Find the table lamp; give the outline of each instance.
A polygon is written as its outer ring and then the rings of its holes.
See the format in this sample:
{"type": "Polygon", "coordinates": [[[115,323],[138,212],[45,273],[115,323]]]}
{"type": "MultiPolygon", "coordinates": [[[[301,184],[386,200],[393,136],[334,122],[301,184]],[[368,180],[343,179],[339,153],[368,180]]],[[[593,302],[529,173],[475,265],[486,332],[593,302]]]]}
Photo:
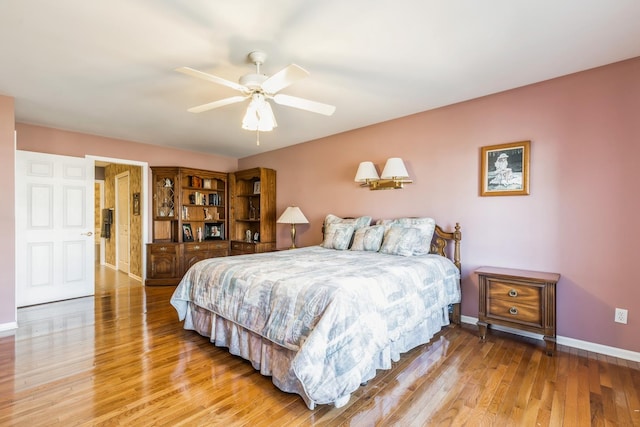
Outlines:
{"type": "Polygon", "coordinates": [[[290,206],[286,208],[286,209],[276,222],[281,223],[291,224],[291,247],[288,249],[295,249],[295,237],[296,233],[295,224],[304,224],[308,223],[308,220],[297,206],[290,206]]]}

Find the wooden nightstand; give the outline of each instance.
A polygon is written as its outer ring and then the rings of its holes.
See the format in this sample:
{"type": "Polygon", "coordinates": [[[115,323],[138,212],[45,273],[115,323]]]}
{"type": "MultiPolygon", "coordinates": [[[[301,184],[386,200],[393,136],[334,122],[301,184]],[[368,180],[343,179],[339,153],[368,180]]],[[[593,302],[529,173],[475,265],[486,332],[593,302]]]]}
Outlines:
{"type": "Polygon", "coordinates": [[[485,339],[489,323],[541,334],[546,344],[546,353],[551,356],[556,349],[556,286],[561,274],[503,268],[491,267],[482,267],[474,271],[479,277],[479,319],[478,324],[481,341],[485,339]]]}

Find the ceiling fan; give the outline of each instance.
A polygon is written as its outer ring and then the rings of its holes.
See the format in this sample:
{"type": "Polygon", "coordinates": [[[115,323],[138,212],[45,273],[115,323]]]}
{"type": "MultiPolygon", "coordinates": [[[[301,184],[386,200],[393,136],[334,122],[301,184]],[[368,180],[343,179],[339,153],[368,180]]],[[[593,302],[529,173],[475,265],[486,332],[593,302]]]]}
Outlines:
{"type": "Polygon", "coordinates": [[[329,116],[335,112],[335,106],[279,93],[283,89],[297,81],[308,76],[308,72],[298,65],[291,64],[270,77],[260,73],[260,66],[265,62],[267,55],[260,51],[255,51],[248,54],[248,58],[256,67],[256,72],[241,76],[238,83],[210,74],[187,67],[179,67],[176,71],[195,77],[210,81],[239,91],[241,95],[226,98],[190,108],[189,112],[198,113],[251,99],[244,118],[242,127],[247,130],[262,131],[271,131],[277,124],[268,100],[271,99],[277,104],[304,110],[329,116]]]}

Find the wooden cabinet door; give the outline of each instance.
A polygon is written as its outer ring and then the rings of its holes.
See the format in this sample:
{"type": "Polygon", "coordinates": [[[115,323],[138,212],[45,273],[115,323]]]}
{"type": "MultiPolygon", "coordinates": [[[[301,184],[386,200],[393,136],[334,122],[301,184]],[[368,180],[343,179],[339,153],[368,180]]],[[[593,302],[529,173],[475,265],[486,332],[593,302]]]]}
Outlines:
{"type": "Polygon", "coordinates": [[[180,254],[179,245],[165,244],[152,244],[148,246],[148,279],[179,279],[181,271],[180,264],[180,254]]]}

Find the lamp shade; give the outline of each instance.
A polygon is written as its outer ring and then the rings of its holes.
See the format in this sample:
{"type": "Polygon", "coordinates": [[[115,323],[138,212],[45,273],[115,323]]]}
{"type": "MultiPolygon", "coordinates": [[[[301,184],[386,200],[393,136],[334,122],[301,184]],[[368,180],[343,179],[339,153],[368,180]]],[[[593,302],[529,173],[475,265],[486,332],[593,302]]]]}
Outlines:
{"type": "Polygon", "coordinates": [[[246,130],[257,131],[272,131],[277,125],[272,109],[269,103],[265,100],[264,95],[257,93],[252,96],[252,100],[247,108],[245,115],[242,122],[242,128],[246,130]]]}
{"type": "Polygon", "coordinates": [[[401,158],[389,158],[386,163],[381,176],[382,179],[405,179],[409,178],[407,170],[401,158]]]}
{"type": "Polygon", "coordinates": [[[362,182],[375,181],[380,179],[374,165],[371,161],[360,162],[355,178],[355,182],[362,182]]]}
{"type": "Polygon", "coordinates": [[[295,224],[304,224],[308,223],[308,220],[297,206],[290,206],[286,208],[286,209],[277,221],[278,223],[295,224]]]}

